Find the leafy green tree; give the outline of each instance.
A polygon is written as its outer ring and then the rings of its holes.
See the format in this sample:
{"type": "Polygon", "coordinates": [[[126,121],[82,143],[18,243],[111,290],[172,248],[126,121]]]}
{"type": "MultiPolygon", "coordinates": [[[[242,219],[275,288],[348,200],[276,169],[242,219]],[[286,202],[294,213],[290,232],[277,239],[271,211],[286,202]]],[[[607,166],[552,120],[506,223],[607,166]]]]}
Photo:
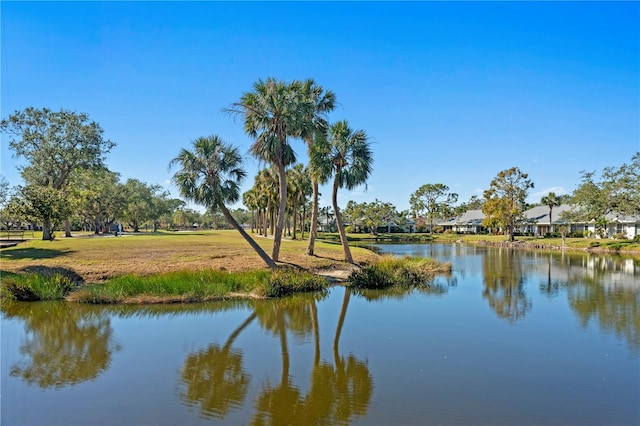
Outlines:
{"type": "Polygon", "coordinates": [[[244,131],[255,140],[250,149],[252,155],[272,165],[278,173],[279,195],[279,205],[275,230],[272,257],[274,261],[278,261],[286,210],[287,193],[286,176],[286,167],[296,162],[296,157],[294,151],[289,142],[290,138],[306,133],[303,127],[311,125],[306,119],[312,116],[314,107],[312,100],[308,97],[303,83],[299,81],[288,83],[269,77],[266,81],[258,80],[254,85],[253,91],[247,92],[242,95],[241,100],[230,108],[229,112],[242,114],[244,118],[244,131]]]}
{"type": "Polygon", "coordinates": [[[372,170],[373,157],[367,135],[363,130],[354,130],[350,128],[347,121],[343,120],[331,125],[328,130],[326,138],[322,137],[317,139],[313,149],[311,159],[314,169],[318,171],[319,181],[324,183],[333,176],[332,202],[339,233],[347,262],[354,263],[349,247],[341,217],[337,200],[338,188],[346,188],[351,190],[360,185],[364,185],[372,170]]]}
{"type": "Polygon", "coordinates": [[[16,196],[12,196],[4,205],[0,210],[0,224],[4,229],[9,230],[13,228],[19,229],[21,223],[25,221],[25,217],[24,213],[21,208],[21,200],[16,196]]]}
{"type": "Polygon", "coordinates": [[[174,174],[173,179],[183,197],[210,208],[214,208],[220,210],[229,223],[237,230],[269,267],[274,268],[278,266],[247,233],[234,218],[225,203],[236,203],[239,198],[239,185],[246,175],[241,166],[242,159],[237,149],[217,136],[213,135],[208,137],[200,137],[193,142],[193,150],[182,149],[178,155],[170,163],[170,167],[177,165],[181,168],[174,174]]]}
{"type": "Polygon", "coordinates": [[[128,179],[125,183],[123,189],[126,201],[126,206],[123,214],[128,223],[133,229],[134,232],[139,232],[140,227],[147,221],[152,219],[153,198],[161,188],[159,185],[151,185],[137,179],[128,179]]]}
{"type": "Polygon", "coordinates": [[[617,168],[613,167],[604,168],[602,186],[611,203],[611,211],[625,215],[640,215],[640,152],[637,152],[633,157],[630,164],[624,164],[617,168]]]}
{"type": "MultiPolygon", "coordinates": [[[[78,170],[104,166],[105,155],[116,145],[112,141],[103,138],[103,130],[98,123],[90,119],[87,114],[64,110],[55,112],[47,108],[40,109],[29,107],[21,111],[17,111],[0,122],[1,132],[12,134],[12,138],[9,142],[9,148],[13,150],[16,157],[23,157],[28,164],[21,168],[22,177],[28,185],[35,185],[61,192],[65,197],[73,173],[78,170]]],[[[67,225],[66,236],[70,238],[70,227],[67,225]]],[[[44,233],[50,236],[50,229],[44,233]]]]}
{"type": "Polygon", "coordinates": [[[18,189],[21,201],[20,208],[22,215],[31,221],[43,224],[43,240],[53,240],[54,236],[54,232],[60,225],[71,213],[69,206],[62,191],[53,188],[49,186],[31,185],[27,185],[18,189]]]}
{"type": "Polygon", "coordinates": [[[582,181],[574,191],[572,195],[572,203],[574,207],[571,212],[566,212],[563,216],[566,220],[592,222],[595,224],[597,234],[604,238],[606,231],[606,215],[612,211],[612,204],[603,185],[593,179],[596,172],[588,172],[582,171],[582,181]]]}
{"type": "Polygon", "coordinates": [[[483,221],[483,225],[492,227],[497,226],[503,229],[506,229],[509,235],[509,241],[515,241],[514,235],[516,224],[523,216],[526,206],[526,199],[529,189],[534,187],[533,182],[528,178],[528,174],[524,173],[517,167],[514,167],[501,171],[492,181],[489,189],[484,192],[485,203],[482,210],[486,216],[483,221]]]}
{"type": "Polygon", "coordinates": [[[115,220],[122,217],[125,207],[125,196],[122,185],[119,181],[119,174],[103,168],[81,170],[74,174],[73,182],[69,191],[69,196],[76,208],[76,214],[80,216],[83,221],[92,223],[96,234],[98,234],[101,228],[108,229],[115,220]]]}
{"type": "Polygon", "coordinates": [[[356,226],[361,224],[368,228],[370,233],[376,235],[378,227],[387,226],[390,233],[390,222],[395,221],[400,216],[396,208],[392,203],[384,202],[377,199],[372,202],[357,203],[353,201],[349,202],[343,212],[349,220],[351,224],[356,226]]]}
{"type": "Polygon", "coordinates": [[[439,218],[444,218],[452,213],[453,209],[452,205],[458,201],[458,194],[449,192],[449,187],[441,183],[435,184],[424,184],[411,195],[410,202],[411,207],[417,218],[425,215],[430,225],[430,233],[433,233],[434,221],[439,218]]]}
{"type": "Polygon", "coordinates": [[[170,216],[173,212],[177,208],[183,204],[182,200],[170,198],[170,195],[168,191],[162,191],[162,192],[153,194],[150,200],[150,219],[153,225],[153,232],[157,232],[161,225],[162,220],[170,216]]]}
{"type": "Polygon", "coordinates": [[[250,223],[251,219],[251,213],[245,209],[241,208],[237,208],[233,210],[232,209],[231,213],[238,223],[242,225],[249,223],[250,223]]]}
{"type": "Polygon", "coordinates": [[[11,192],[9,182],[2,176],[0,176],[0,209],[4,208],[8,202],[11,197],[11,192]]]}

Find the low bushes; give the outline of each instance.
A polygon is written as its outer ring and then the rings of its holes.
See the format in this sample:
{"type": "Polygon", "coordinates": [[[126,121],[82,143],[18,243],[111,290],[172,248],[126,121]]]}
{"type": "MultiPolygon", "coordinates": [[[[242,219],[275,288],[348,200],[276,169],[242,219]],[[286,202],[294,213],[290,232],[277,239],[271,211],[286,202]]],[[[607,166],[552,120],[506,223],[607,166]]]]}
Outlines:
{"type": "Polygon", "coordinates": [[[441,263],[429,258],[421,258],[386,256],[382,256],[381,258],[370,265],[358,270],[352,272],[348,279],[349,284],[355,288],[384,288],[396,285],[403,286],[417,286],[426,284],[437,273],[447,273],[451,271],[451,263],[441,263]]]}

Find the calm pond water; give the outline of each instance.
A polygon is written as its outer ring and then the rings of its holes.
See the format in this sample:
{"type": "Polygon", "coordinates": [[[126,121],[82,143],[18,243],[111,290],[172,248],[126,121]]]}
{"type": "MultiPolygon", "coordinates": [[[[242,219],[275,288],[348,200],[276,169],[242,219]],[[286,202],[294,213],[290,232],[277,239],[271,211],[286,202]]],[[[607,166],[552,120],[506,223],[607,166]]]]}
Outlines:
{"type": "Polygon", "coordinates": [[[77,305],[64,303],[18,303],[2,310],[1,348],[1,419],[3,425],[329,424],[596,425],[639,425],[640,417],[640,262],[608,256],[541,253],[455,245],[414,245],[378,245],[377,250],[412,256],[429,256],[454,263],[452,276],[438,276],[428,287],[407,291],[351,291],[336,286],[326,294],[307,295],[272,301],[240,301],[187,305],[134,307],[77,305]]]}

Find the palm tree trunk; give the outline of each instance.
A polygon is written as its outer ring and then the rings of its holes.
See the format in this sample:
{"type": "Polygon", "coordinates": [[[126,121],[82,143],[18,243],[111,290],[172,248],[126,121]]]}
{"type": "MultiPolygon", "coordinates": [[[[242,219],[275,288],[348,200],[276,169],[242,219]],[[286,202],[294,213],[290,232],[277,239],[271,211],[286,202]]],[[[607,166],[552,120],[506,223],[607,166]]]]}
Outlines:
{"type": "Polygon", "coordinates": [[[337,326],[333,344],[334,357],[336,361],[336,363],[339,358],[339,341],[346,314],[350,298],[350,294],[351,292],[350,288],[346,287],[340,314],[337,326]]]}
{"type": "Polygon", "coordinates": [[[280,162],[277,166],[279,181],[279,205],[277,218],[277,222],[275,228],[274,241],[273,246],[272,257],[274,261],[278,261],[283,229],[284,225],[286,202],[287,195],[286,178],[285,166],[280,162]]]}
{"type": "Polygon", "coordinates": [[[318,181],[314,177],[313,182],[313,195],[312,210],[310,227],[309,234],[309,239],[307,251],[307,255],[314,255],[315,242],[317,235],[317,228],[319,208],[319,185],[318,181]]]}
{"type": "Polygon", "coordinates": [[[337,202],[337,194],[339,186],[339,182],[337,178],[338,174],[336,172],[336,178],[334,181],[332,199],[334,211],[336,222],[340,236],[341,242],[344,250],[345,256],[345,260],[349,263],[354,263],[350,250],[339,210],[337,202]]]}
{"type": "Polygon", "coordinates": [[[276,264],[264,251],[246,232],[238,223],[233,217],[229,211],[224,204],[220,203],[218,206],[227,220],[243,237],[251,246],[267,265],[271,268],[277,268],[276,264]]]}
{"type": "Polygon", "coordinates": [[[297,238],[296,234],[297,232],[297,207],[297,202],[295,199],[293,203],[292,221],[293,233],[292,240],[296,240],[297,238]]]}

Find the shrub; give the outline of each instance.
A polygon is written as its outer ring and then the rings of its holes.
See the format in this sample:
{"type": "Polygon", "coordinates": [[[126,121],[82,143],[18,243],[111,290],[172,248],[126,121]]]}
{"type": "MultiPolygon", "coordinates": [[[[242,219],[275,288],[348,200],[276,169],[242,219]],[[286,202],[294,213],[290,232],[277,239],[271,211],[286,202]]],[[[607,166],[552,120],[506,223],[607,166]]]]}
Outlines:
{"type": "Polygon", "coordinates": [[[596,241],[594,241],[589,244],[590,247],[600,247],[601,243],[596,241]]]}
{"type": "Polygon", "coordinates": [[[299,292],[318,291],[325,290],[328,285],[327,280],[322,277],[305,271],[294,269],[281,269],[272,271],[265,288],[265,296],[272,297],[278,297],[289,294],[299,292]]]}
{"type": "Polygon", "coordinates": [[[451,263],[440,263],[428,258],[419,258],[387,256],[383,256],[371,265],[355,271],[349,276],[348,280],[351,285],[356,288],[385,288],[393,285],[408,286],[424,285],[435,273],[442,272],[451,272],[451,263]]]}
{"type": "Polygon", "coordinates": [[[625,233],[619,232],[621,233],[617,233],[614,235],[614,239],[621,240],[627,240],[627,237],[625,233]]]}
{"type": "Polygon", "coordinates": [[[356,288],[367,288],[371,289],[384,288],[391,286],[393,283],[393,276],[383,269],[377,268],[373,266],[368,266],[359,270],[353,271],[348,278],[350,285],[356,288]]]}

